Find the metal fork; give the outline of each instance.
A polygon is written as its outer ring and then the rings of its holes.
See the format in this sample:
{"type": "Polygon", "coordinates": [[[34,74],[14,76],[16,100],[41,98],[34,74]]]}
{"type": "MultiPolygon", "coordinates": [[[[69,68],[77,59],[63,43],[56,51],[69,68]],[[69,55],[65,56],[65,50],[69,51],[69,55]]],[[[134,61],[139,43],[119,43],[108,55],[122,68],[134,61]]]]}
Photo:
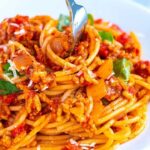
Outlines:
{"type": "Polygon", "coordinates": [[[88,19],[87,18],[87,13],[84,7],[80,5],[79,5],[73,0],[66,0],[67,5],[70,13],[71,20],[72,34],[74,43],[73,41],[73,47],[75,46],[76,42],[78,42],[83,32],[88,19]]]}

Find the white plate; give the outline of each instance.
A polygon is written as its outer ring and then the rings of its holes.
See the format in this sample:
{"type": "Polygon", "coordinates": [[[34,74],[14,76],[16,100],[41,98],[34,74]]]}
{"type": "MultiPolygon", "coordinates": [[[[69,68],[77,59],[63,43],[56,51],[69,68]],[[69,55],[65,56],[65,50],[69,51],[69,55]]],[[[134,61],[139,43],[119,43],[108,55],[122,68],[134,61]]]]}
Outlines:
{"type": "MultiPolygon", "coordinates": [[[[149,59],[150,61],[150,11],[147,9],[131,1],[127,0],[90,0],[86,1],[80,0],[76,0],[79,2],[84,5],[89,13],[93,13],[94,14],[96,18],[102,18],[108,20],[117,24],[121,26],[124,30],[128,31],[132,31],[136,32],[142,44],[143,50],[143,58],[145,59],[149,59]]],[[[0,21],[4,18],[14,16],[17,14],[23,14],[32,16],[37,15],[47,14],[57,18],[60,13],[64,13],[67,14],[68,12],[65,4],[65,0],[31,0],[0,0],[0,21]]],[[[146,126],[146,128],[143,133],[133,140],[126,143],[122,145],[117,149],[122,150],[150,150],[150,110],[148,113],[148,120],[146,126]]]]}

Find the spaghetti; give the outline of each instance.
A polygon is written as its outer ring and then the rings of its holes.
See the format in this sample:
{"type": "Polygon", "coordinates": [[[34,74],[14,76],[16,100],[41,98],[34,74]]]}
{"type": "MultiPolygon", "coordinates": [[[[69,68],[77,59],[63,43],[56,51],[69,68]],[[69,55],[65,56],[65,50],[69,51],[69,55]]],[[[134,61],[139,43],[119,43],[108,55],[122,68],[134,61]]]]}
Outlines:
{"type": "Polygon", "coordinates": [[[16,17],[3,20],[0,25],[0,142],[1,150],[83,150],[91,149],[98,150],[110,150],[114,149],[119,145],[132,139],[142,132],[145,126],[147,105],[150,98],[150,62],[141,60],[140,55],[141,47],[136,36],[133,32],[129,34],[125,32],[116,25],[100,19],[94,21],[91,14],[80,41],[77,44],[74,49],[71,49],[71,29],[68,22],[65,24],[68,17],[61,15],[58,21],[48,16],[37,16],[32,18],[17,15],[16,17]]]}

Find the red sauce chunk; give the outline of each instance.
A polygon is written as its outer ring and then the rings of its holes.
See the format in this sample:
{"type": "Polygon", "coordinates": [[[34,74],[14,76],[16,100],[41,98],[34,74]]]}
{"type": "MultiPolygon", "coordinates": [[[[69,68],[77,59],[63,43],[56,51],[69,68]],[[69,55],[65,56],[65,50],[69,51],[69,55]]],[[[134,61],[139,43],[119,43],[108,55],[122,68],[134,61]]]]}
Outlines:
{"type": "Polygon", "coordinates": [[[135,73],[143,77],[144,78],[148,78],[146,77],[150,76],[150,61],[140,61],[134,65],[134,73],[135,73]]]}
{"type": "Polygon", "coordinates": [[[109,50],[107,45],[103,43],[102,42],[99,52],[100,57],[103,59],[107,58],[109,54],[109,50]]]}
{"type": "Polygon", "coordinates": [[[25,124],[22,124],[20,125],[16,128],[13,130],[12,130],[11,134],[13,138],[14,138],[20,134],[25,131],[25,124]]]}
{"type": "Polygon", "coordinates": [[[69,144],[65,146],[62,150],[82,150],[82,148],[75,144],[67,143],[69,144]]]}
{"type": "Polygon", "coordinates": [[[94,23],[99,24],[101,24],[103,21],[103,19],[96,19],[94,22],[94,23]]]}
{"type": "Polygon", "coordinates": [[[30,67],[28,66],[32,65],[33,62],[32,61],[31,57],[30,57],[26,54],[19,54],[18,56],[13,59],[13,61],[15,64],[18,70],[21,70],[19,69],[30,67]],[[22,61],[23,60],[25,61],[22,61]]]}
{"type": "Polygon", "coordinates": [[[125,45],[129,40],[129,35],[128,34],[124,32],[125,33],[123,33],[116,38],[116,40],[122,44],[123,45],[125,45]]]}
{"type": "Polygon", "coordinates": [[[29,21],[29,17],[27,16],[23,16],[17,15],[17,16],[15,20],[15,21],[17,24],[21,24],[25,23],[29,21]]]}
{"type": "Polygon", "coordinates": [[[11,94],[4,96],[0,96],[0,100],[4,103],[8,105],[9,105],[15,101],[17,95],[15,94],[11,94]]]}
{"type": "Polygon", "coordinates": [[[112,24],[111,28],[112,28],[118,31],[123,32],[123,31],[118,25],[114,24],[112,24]]]}

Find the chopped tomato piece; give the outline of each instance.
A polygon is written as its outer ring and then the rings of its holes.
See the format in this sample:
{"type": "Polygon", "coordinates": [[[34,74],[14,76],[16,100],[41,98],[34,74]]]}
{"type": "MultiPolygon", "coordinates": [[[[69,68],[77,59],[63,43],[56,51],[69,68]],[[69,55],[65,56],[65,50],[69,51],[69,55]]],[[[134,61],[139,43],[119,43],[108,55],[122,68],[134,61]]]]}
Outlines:
{"type": "Polygon", "coordinates": [[[119,36],[118,36],[116,40],[122,44],[123,45],[124,45],[128,42],[129,38],[129,35],[128,34],[124,32],[125,33],[123,33],[119,36]]]}
{"type": "Polygon", "coordinates": [[[98,102],[94,102],[94,106],[91,114],[92,118],[94,121],[95,123],[97,120],[100,116],[103,111],[104,106],[101,101],[96,101],[98,102]]]}
{"type": "Polygon", "coordinates": [[[129,87],[128,92],[134,95],[136,92],[136,91],[135,87],[129,87]]]}
{"type": "Polygon", "coordinates": [[[57,37],[53,37],[51,40],[50,44],[52,49],[58,56],[65,57],[67,53],[68,53],[71,48],[72,39],[70,37],[69,33],[64,34],[62,33],[57,37]]]}
{"type": "Polygon", "coordinates": [[[12,130],[11,134],[13,138],[14,138],[20,134],[24,131],[25,131],[25,126],[26,125],[22,124],[20,125],[16,128],[13,130],[12,130]]]}
{"type": "Polygon", "coordinates": [[[107,45],[103,43],[102,42],[99,52],[100,57],[103,59],[107,58],[107,57],[109,54],[109,50],[107,45]]]}
{"type": "Polygon", "coordinates": [[[87,81],[85,81],[81,84],[84,86],[88,86],[92,84],[91,83],[87,81]]]}
{"type": "Polygon", "coordinates": [[[59,55],[64,51],[62,39],[60,38],[53,38],[51,41],[51,47],[54,52],[59,55]]]}
{"type": "Polygon", "coordinates": [[[118,25],[114,24],[112,24],[111,28],[115,29],[121,32],[123,32],[123,31],[118,25]]]}
{"type": "Polygon", "coordinates": [[[3,97],[5,96],[0,96],[0,100],[4,101],[3,100],[3,97]]]}
{"type": "Polygon", "coordinates": [[[12,104],[10,103],[14,102],[15,98],[16,98],[16,94],[11,94],[7,96],[5,97],[7,98],[4,98],[3,102],[7,104],[12,104]]]}
{"type": "Polygon", "coordinates": [[[79,146],[78,145],[69,143],[69,144],[65,146],[62,150],[81,150],[83,149],[79,146]]]}
{"type": "Polygon", "coordinates": [[[148,78],[146,77],[150,76],[150,61],[141,61],[137,63],[134,65],[134,72],[139,75],[145,78],[148,78]]]}
{"type": "Polygon", "coordinates": [[[0,95],[0,100],[4,103],[10,105],[13,101],[14,103],[15,97],[16,99],[16,94],[9,94],[11,95],[1,96],[0,95]]]}
{"type": "Polygon", "coordinates": [[[112,74],[113,70],[113,63],[112,59],[109,59],[105,61],[99,68],[96,72],[97,76],[99,76],[101,78],[106,79],[112,74]]]}
{"type": "Polygon", "coordinates": [[[11,34],[20,29],[20,28],[19,25],[18,27],[16,23],[15,25],[13,24],[9,24],[7,31],[8,34],[11,34]]]}
{"type": "Polygon", "coordinates": [[[17,15],[16,17],[16,21],[15,22],[19,24],[21,24],[29,21],[29,17],[27,16],[23,16],[17,15]]]}
{"type": "Polygon", "coordinates": [[[87,95],[90,97],[91,96],[95,102],[96,101],[97,101],[104,97],[107,93],[106,87],[105,83],[103,79],[102,79],[98,81],[98,84],[91,85],[87,87],[87,95]]]}
{"type": "Polygon", "coordinates": [[[93,22],[99,24],[103,22],[103,19],[98,19],[93,22]]]}
{"type": "Polygon", "coordinates": [[[31,57],[26,54],[21,54],[19,55],[13,59],[13,61],[15,64],[17,69],[20,70],[20,69],[30,67],[28,66],[32,65],[33,61],[32,61],[31,57]]]}

